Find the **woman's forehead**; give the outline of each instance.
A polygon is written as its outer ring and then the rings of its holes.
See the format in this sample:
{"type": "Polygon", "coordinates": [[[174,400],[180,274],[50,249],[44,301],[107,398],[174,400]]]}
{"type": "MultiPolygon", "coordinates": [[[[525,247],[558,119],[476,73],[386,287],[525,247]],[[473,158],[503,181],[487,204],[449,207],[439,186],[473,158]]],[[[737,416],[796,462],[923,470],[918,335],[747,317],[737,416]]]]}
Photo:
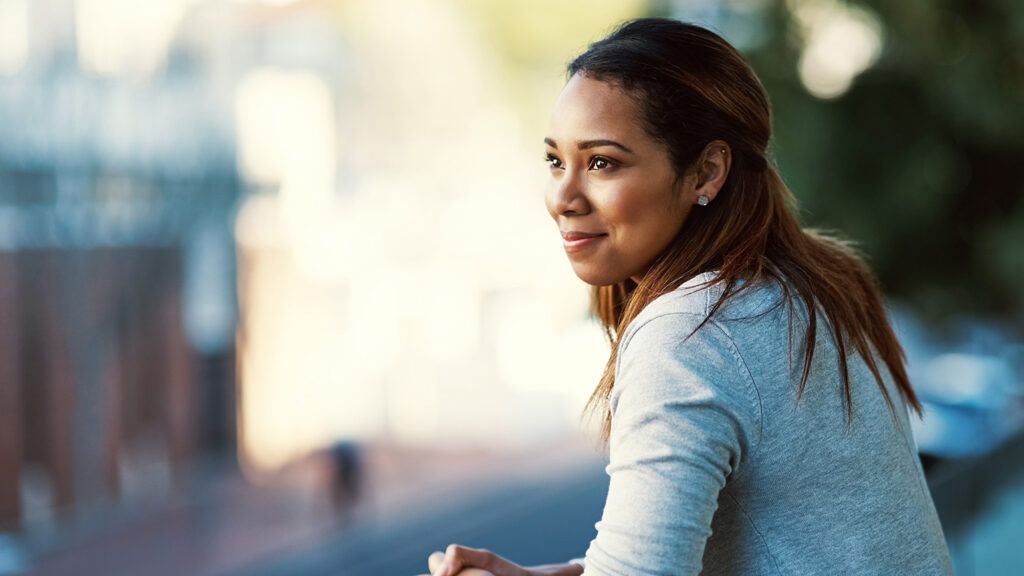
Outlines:
{"type": "Polygon", "coordinates": [[[605,139],[635,141],[646,137],[638,112],[635,98],[615,84],[576,74],[568,82],[553,107],[547,136],[559,144],[572,141],[605,139]]]}

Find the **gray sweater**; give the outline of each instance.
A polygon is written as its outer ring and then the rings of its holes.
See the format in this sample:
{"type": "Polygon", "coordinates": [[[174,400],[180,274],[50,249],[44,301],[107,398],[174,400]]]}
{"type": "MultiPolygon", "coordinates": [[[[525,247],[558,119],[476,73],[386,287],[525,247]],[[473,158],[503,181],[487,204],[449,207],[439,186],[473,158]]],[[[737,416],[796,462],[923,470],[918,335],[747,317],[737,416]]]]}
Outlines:
{"type": "Polygon", "coordinates": [[[819,314],[817,346],[804,395],[797,404],[796,392],[802,368],[806,310],[797,304],[792,324],[793,348],[789,347],[789,309],[777,284],[752,287],[721,308],[710,321],[689,338],[721,293],[721,286],[696,287],[712,277],[705,273],[649,304],[629,326],[622,340],[611,401],[612,419],[608,473],[610,481],[606,505],[583,562],[586,576],[773,574],[911,575],[952,573],[949,554],[910,431],[907,409],[883,362],[878,363],[897,409],[894,416],[862,358],[853,351],[848,355],[854,412],[851,423],[846,418],[837,355],[825,318],[819,314]]]}

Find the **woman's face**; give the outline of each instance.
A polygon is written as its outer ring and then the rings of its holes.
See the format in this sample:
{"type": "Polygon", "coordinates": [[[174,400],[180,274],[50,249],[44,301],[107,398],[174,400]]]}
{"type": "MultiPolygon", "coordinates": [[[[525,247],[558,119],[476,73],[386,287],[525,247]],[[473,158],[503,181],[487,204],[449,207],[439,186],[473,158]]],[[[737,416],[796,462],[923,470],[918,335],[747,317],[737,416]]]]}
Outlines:
{"type": "Polygon", "coordinates": [[[616,85],[577,74],[569,81],[555,104],[545,140],[551,177],[546,190],[546,206],[562,234],[564,248],[577,276],[591,285],[609,285],[631,278],[638,280],[676,235],[697,198],[687,179],[677,179],[667,148],[647,134],[642,125],[640,112],[634,99],[616,85]]]}

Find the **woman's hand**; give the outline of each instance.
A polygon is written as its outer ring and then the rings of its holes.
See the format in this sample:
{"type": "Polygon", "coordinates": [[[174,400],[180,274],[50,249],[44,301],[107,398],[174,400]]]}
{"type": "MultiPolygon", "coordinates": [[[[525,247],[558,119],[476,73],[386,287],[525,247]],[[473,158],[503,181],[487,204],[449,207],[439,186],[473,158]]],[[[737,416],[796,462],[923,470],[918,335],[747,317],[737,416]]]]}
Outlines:
{"type": "Polygon", "coordinates": [[[433,552],[428,559],[428,565],[430,572],[430,576],[533,576],[533,572],[484,549],[478,549],[452,544],[443,552],[433,552]]]}
{"type": "Polygon", "coordinates": [[[429,575],[424,574],[419,576],[580,576],[583,571],[583,567],[576,563],[546,564],[541,566],[523,567],[485,549],[477,549],[451,544],[444,553],[438,551],[431,554],[428,559],[429,575]]]}

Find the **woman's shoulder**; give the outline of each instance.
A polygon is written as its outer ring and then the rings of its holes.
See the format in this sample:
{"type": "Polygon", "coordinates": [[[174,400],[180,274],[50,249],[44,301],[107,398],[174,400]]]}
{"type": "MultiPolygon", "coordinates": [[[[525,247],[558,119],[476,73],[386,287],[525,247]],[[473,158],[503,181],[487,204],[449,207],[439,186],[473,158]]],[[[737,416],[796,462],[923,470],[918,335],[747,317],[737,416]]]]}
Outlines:
{"type": "Polygon", "coordinates": [[[671,315],[679,324],[697,326],[710,316],[712,321],[721,324],[728,324],[735,321],[747,321],[760,318],[785,303],[785,291],[780,283],[774,280],[761,280],[749,285],[743,280],[737,281],[734,294],[716,310],[716,305],[723,295],[725,288],[724,282],[717,279],[717,272],[713,271],[699,274],[688,280],[675,289],[660,296],[647,305],[631,323],[626,336],[658,318],[671,315]]]}
{"type": "Polygon", "coordinates": [[[721,293],[720,283],[715,282],[716,274],[712,272],[704,272],[684,282],[677,288],[659,296],[642,309],[631,324],[636,327],[657,317],[671,314],[707,316],[714,302],[713,298],[717,298],[721,293]]]}
{"type": "MultiPolygon", "coordinates": [[[[644,308],[630,324],[619,344],[616,368],[617,382],[612,395],[613,407],[617,395],[629,386],[643,389],[646,395],[668,394],[671,398],[688,391],[701,390],[700,394],[709,394],[719,402],[742,409],[752,423],[759,418],[758,392],[740,352],[743,345],[735,341],[728,325],[717,322],[720,309],[708,321],[708,315],[724,289],[712,271],[690,279],[674,290],[658,297],[644,308]],[[621,382],[618,376],[626,376],[621,382]]],[[[749,298],[742,292],[740,298],[749,298]]]]}
{"type": "Polygon", "coordinates": [[[668,343],[682,339],[687,339],[704,323],[716,300],[721,294],[721,284],[715,281],[717,275],[713,272],[705,272],[687,280],[675,289],[659,296],[645,306],[629,324],[620,341],[620,355],[641,330],[648,340],[658,340],[668,343]]]}

